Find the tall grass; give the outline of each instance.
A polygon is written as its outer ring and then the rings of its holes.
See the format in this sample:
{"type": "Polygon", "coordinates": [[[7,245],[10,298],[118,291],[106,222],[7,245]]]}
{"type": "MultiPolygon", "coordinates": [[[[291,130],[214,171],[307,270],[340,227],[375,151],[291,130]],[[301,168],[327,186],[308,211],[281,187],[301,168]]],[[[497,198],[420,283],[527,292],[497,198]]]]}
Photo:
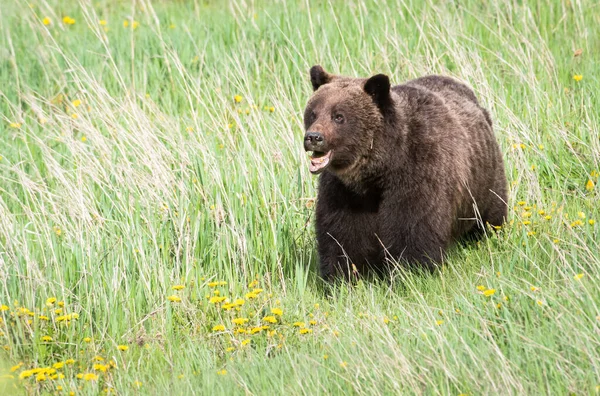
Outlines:
{"type": "Polygon", "coordinates": [[[290,393],[591,394],[600,391],[600,271],[598,171],[600,167],[600,56],[600,6],[592,0],[552,1],[382,1],[212,2],[7,0],[0,9],[0,286],[2,358],[6,364],[0,386],[11,392],[48,393],[59,389],[87,394],[105,390],[121,393],[290,393]],[[510,185],[510,219],[503,231],[477,244],[456,246],[441,272],[433,276],[399,272],[391,281],[339,286],[329,298],[320,291],[315,274],[316,255],[313,229],[316,180],[309,173],[301,143],[303,106],[312,92],[306,71],[315,63],[334,73],[361,76],[384,72],[397,83],[430,73],[451,75],[468,83],[493,115],[496,134],[504,152],[510,185]],[[236,334],[230,318],[245,314],[256,328],[275,306],[284,312],[275,325],[254,335],[236,334]],[[66,378],[18,378],[25,370],[71,359],[78,361],[58,370],[66,378]],[[210,302],[212,281],[226,281],[219,295],[247,299],[238,313],[210,302]],[[114,365],[105,372],[93,366],[96,354],[114,365]],[[243,297],[257,286],[265,290],[254,298],[243,297]],[[304,322],[309,332],[303,335],[293,322],[304,322]],[[98,379],[77,378],[77,374],[97,373],[98,379]],[[79,319],[57,319],[67,313],[79,313],[79,319]],[[180,296],[181,302],[168,301],[170,295],[180,296]],[[223,322],[227,331],[212,331],[223,322]]]}

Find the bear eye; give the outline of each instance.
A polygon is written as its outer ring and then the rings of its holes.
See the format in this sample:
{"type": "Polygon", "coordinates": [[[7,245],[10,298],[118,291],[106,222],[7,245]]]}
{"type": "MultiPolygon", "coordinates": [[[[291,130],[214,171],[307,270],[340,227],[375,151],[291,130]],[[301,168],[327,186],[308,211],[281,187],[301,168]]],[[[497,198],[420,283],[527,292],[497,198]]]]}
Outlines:
{"type": "Polygon", "coordinates": [[[343,115],[338,113],[334,116],[334,120],[337,124],[341,124],[344,123],[344,117],[343,115]]]}

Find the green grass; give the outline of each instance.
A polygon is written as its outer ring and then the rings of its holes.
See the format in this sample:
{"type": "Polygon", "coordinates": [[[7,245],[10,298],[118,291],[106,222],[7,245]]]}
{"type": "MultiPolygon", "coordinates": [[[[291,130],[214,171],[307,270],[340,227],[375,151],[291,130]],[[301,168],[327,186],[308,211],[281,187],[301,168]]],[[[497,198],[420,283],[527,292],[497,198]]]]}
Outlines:
{"type": "Polygon", "coordinates": [[[6,1],[0,9],[0,304],[6,305],[0,313],[0,393],[60,394],[95,394],[104,390],[125,394],[289,393],[296,394],[594,394],[600,392],[600,220],[598,174],[600,167],[600,7],[596,1],[431,1],[403,0],[271,2],[147,1],[6,1]],[[391,281],[339,285],[327,298],[315,276],[317,261],[313,228],[316,179],[310,175],[302,145],[302,111],[311,91],[308,68],[320,63],[330,72],[358,76],[386,72],[397,83],[430,73],[448,74],[469,83],[493,116],[496,134],[504,153],[510,186],[510,221],[498,234],[475,244],[454,247],[440,274],[397,273],[391,281]],[[234,333],[233,317],[247,317],[249,330],[262,325],[275,306],[284,312],[271,327],[253,335],[234,333]],[[209,302],[212,281],[228,282],[217,288],[222,296],[247,300],[238,312],[209,302]],[[28,369],[49,367],[68,358],[77,361],[50,373],[19,379],[28,369]],[[256,287],[265,290],[252,300],[244,296],[256,287]],[[303,335],[293,322],[303,322],[312,332],[303,335]],[[99,374],[96,381],[76,378],[85,373],[99,374]],[[92,364],[114,364],[104,373],[92,364]],[[59,316],[73,313],[79,317],[60,321],[59,316]],[[496,292],[485,297],[477,285],[496,292]],[[71,26],[62,22],[66,15],[76,20],[71,26]],[[182,302],[169,302],[170,295],[180,296],[182,302]],[[211,330],[223,323],[225,332],[211,330]]]}

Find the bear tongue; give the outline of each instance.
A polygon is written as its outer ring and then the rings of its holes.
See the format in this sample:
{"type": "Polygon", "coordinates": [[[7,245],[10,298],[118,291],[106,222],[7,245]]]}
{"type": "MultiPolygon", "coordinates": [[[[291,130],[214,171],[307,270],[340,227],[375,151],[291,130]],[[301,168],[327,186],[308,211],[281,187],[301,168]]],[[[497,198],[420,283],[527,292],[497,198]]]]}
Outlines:
{"type": "Polygon", "coordinates": [[[312,157],[310,158],[310,162],[309,169],[311,173],[316,174],[320,173],[323,170],[329,165],[331,155],[332,151],[328,151],[325,155],[318,157],[312,157]]]}

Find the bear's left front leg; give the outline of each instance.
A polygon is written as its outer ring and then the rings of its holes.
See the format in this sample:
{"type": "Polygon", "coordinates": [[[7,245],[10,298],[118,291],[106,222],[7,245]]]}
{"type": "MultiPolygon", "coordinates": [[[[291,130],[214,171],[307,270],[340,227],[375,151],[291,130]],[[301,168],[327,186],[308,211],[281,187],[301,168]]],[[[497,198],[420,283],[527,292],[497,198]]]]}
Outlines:
{"type": "Polygon", "coordinates": [[[381,233],[380,238],[388,256],[395,260],[405,260],[412,264],[416,263],[430,270],[435,269],[442,262],[445,252],[451,239],[452,221],[452,215],[446,208],[434,205],[427,207],[423,206],[423,201],[415,200],[409,205],[390,205],[384,209],[385,218],[381,219],[381,233]]]}

